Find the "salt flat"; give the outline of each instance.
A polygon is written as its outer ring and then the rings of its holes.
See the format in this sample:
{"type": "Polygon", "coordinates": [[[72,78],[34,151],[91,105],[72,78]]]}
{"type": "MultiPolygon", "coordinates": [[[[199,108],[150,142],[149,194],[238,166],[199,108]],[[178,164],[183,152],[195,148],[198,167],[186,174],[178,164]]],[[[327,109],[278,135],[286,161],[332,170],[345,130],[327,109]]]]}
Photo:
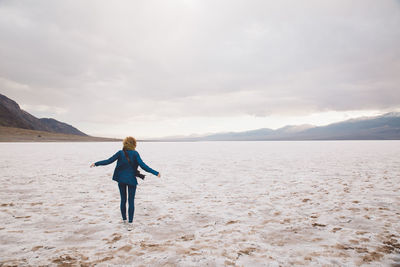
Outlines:
{"type": "Polygon", "coordinates": [[[0,266],[17,265],[120,265],[220,266],[227,265],[250,266],[286,266],[293,265],[322,266],[389,266],[400,262],[400,141],[298,141],[294,142],[208,142],[186,143],[139,143],[137,149],[146,163],[163,174],[161,179],[148,174],[145,181],[140,180],[136,196],[136,210],[133,231],[128,231],[120,221],[118,184],[111,180],[114,165],[89,169],[92,162],[110,157],[121,147],[121,143],[0,143],[0,266]]]}

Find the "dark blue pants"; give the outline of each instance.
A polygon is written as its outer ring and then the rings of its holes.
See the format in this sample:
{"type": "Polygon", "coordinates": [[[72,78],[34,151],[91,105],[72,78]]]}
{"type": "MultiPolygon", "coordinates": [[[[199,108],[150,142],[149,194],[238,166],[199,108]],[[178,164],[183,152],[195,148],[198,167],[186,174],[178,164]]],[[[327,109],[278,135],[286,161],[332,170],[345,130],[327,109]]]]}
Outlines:
{"type": "Polygon", "coordinates": [[[126,211],[127,191],[127,187],[128,189],[128,195],[129,209],[128,207],[129,222],[133,222],[134,212],[134,201],[136,189],[136,185],[129,185],[122,183],[118,183],[121,199],[120,207],[121,213],[123,220],[126,220],[126,211]]]}

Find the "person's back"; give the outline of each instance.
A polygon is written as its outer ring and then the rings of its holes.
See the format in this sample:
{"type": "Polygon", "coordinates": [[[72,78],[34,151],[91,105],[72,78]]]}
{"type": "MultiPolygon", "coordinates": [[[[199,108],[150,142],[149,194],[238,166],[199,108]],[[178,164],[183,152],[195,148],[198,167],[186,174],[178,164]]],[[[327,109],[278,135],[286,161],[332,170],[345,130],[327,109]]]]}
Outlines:
{"type": "Polygon", "coordinates": [[[127,189],[128,187],[129,203],[129,207],[128,211],[129,217],[129,223],[132,223],[134,214],[134,200],[136,191],[137,181],[136,177],[138,166],[139,166],[144,170],[160,177],[160,173],[154,170],[145,164],[142,160],[138,152],[135,150],[136,146],[136,140],[132,137],[126,137],[123,142],[123,149],[116,152],[113,156],[106,160],[99,161],[91,165],[91,167],[111,164],[115,161],[117,161],[116,167],[115,167],[112,179],[118,182],[119,189],[121,198],[121,203],[120,205],[121,213],[124,223],[126,220],[126,197],[127,189]]]}

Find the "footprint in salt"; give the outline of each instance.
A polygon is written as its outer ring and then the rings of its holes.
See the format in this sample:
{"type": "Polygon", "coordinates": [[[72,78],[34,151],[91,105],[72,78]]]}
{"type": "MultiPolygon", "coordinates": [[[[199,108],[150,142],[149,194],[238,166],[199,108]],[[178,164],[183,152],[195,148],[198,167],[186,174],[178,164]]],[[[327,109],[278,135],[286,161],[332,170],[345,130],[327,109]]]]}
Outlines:
{"type": "Polygon", "coordinates": [[[191,241],[195,239],[195,236],[192,234],[188,235],[185,235],[180,237],[180,240],[187,241],[191,241]]]}
{"type": "Polygon", "coordinates": [[[350,239],[348,242],[352,244],[357,245],[359,244],[359,241],[358,240],[350,239]]]}
{"type": "Polygon", "coordinates": [[[119,251],[129,252],[132,248],[132,246],[130,245],[127,245],[123,246],[117,249],[119,251]]]}
{"type": "Polygon", "coordinates": [[[35,252],[36,251],[40,249],[41,248],[43,248],[43,246],[39,245],[40,246],[36,246],[31,249],[31,251],[35,252]]]}
{"type": "Polygon", "coordinates": [[[325,227],[328,225],[317,223],[313,223],[312,226],[315,227],[325,227]]]}
{"type": "Polygon", "coordinates": [[[123,237],[120,234],[116,233],[114,233],[111,237],[111,239],[108,239],[106,238],[102,240],[107,241],[107,244],[112,244],[120,240],[123,237]]]}
{"type": "Polygon", "coordinates": [[[228,221],[225,225],[227,225],[234,224],[240,222],[238,220],[234,221],[236,220],[230,220],[232,221],[228,221]]]}
{"type": "Polygon", "coordinates": [[[253,247],[249,247],[239,250],[238,255],[238,256],[245,255],[249,255],[254,252],[257,251],[257,248],[253,247]]]}
{"type": "MultiPolygon", "coordinates": [[[[94,261],[87,265],[88,266],[92,266],[108,261],[112,260],[115,257],[112,255],[108,256],[106,256],[98,260],[94,261]]],[[[70,266],[68,265],[63,265],[66,266],[70,266]]]]}
{"type": "Polygon", "coordinates": [[[14,216],[15,219],[24,219],[29,218],[32,216],[14,216]]]}
{"type": "Polygon", "coordinates": [[[363,235],[369,233],[366,231],[357,231],[356,234],[359,235],[363,235]]]}
{"type": "Polygon", "coordinates": [[[378,261],[381,260],[381,259],[384,255],[380,253],[376,252],[372,252],[368,254],[363,257],[362,260],[365,263],[369,263],[374,261],[378,261]]]}
{"type": "Polygon", "coordinates": [[[14,206],[14,203],[2,203],[0,206],[3,207],[5,207],[10,206],[10,207],[14,206]]]}
{"type": "Polygon", "coordinates": [[[147,243],[144,241],[143,240],[140,244],[140,247],[147,250],[152,251],[165,251],[166,249],[166,247],[161,244],[153,243],[147,243]]]}

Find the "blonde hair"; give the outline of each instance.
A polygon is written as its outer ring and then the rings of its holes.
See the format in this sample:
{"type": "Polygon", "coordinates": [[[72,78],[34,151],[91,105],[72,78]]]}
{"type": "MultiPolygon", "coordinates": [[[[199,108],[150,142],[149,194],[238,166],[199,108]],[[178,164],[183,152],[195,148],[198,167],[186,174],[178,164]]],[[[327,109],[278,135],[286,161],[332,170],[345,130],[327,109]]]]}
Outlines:
{"type": "Polygon", "coordinates": [[[126,137],[123,141],[123,150],[135,150],[136,146],[136,139],[130,136],[128,137],[126,137]]]}

